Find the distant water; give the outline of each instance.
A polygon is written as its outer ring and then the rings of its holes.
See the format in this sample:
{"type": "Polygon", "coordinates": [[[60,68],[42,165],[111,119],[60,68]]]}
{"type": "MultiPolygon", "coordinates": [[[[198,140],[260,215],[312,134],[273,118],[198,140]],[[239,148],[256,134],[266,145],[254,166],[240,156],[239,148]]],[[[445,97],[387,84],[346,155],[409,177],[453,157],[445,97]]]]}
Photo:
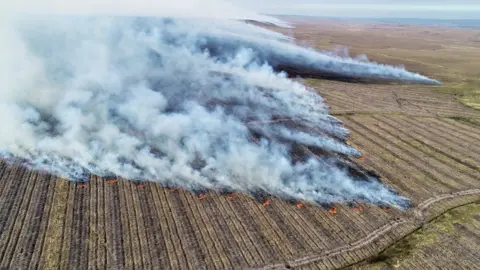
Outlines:
{"type": "Polygon", "coordinates": [[[411,24],[420,25],[435,26],[452,27],[467,28],[476,29],[480,29],[480,19],[454,19],[450,20],[444,19],[431,19],[409,18],[363,18],[361,19],[354,19],[356,20],[369,21],[373,21],[389,23],[411,24]]]}
{"type": "Polygon", "coordinates": [[[360,18],[340,17],[318,16],[312,16],[280,15],[273,15],[281,18],[284,17],[288,17],[315,18],[320,18],[333,20],[352,21],[378,22],[391,23],[401,24],[420,25],[431,26],[452,27],[465,28],[476,29],[480,29],[480,19],[433,19],[411,18],[360,18]]]}

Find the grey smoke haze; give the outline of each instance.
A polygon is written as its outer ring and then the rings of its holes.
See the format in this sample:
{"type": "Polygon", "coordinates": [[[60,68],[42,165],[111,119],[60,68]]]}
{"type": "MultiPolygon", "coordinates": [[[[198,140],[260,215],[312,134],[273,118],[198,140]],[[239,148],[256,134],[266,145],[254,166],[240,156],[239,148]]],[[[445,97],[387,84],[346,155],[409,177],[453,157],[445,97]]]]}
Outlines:
{"type": "Polygon", "coordinates": [[[270,14],[302,15],[315,16],[342,17],[397,18],[417,18],[440,19],[480,19],[480,2],[476,0],[406,0],[402,1],[398,0],[299,0],[295,1],[285,0],[266,0],[262,1],[246,0],[232,0],[233,3],[246,7],[261,13],[270,14]]]}
{"type": "MultiPolygon", "coordinates": [[[[296,46],[288,37],[251,25],[213,16],[211,10],[191,9],[188,1],[183,1],[183,11],[168,9],[170,3],[155,2],[155,6],[144,6],[152,2],[139,7],[151,12],[157,7],[161,16],[184,17],[180,19],[128,16],[90,16],[91,9],[85,9],[82,15],[46,16],[53,4],[11,8],[17,12],[23,10],[40,14],[24,16],[18,13],[1,24],[0,79],[0,151],[7,157],[13,156],[24,159],[26,165],[39,170],[44,169],[72,180],[84,180],[89,173],[101,175],[117,175],[131,180],[151,181],[193,189],[226,189],[249,193],[259,190],[276,195],[318,202],[364,201],[405,207],[408,201],[372,177],[350,174],[343,160],[349,156],[359,157],[360,153],[343,142],[348,132],[338,120],[328,114],[328,108],[317,93],[274,69],[283,66],[306,68],[316,72],[348,77],[373,78],[422,83],[436,83],[436,81],[400,68],[335,56],[296,46]],[[308,154],[301,162],[293,160],[292,153],[298,144],[312,147],[325,154],[318,157],[308,154]],[[283,118],[290,121],[266,124],[283,118]]],[[[257,19],[274,22],[278,20],[234,9],[224,12],[236,18],[257,19]]],[[[116,3],[117,12],[129,10],[116,3]]],[[[62,8],[57,6],[54,13],[61,14],[62,8]]]]}

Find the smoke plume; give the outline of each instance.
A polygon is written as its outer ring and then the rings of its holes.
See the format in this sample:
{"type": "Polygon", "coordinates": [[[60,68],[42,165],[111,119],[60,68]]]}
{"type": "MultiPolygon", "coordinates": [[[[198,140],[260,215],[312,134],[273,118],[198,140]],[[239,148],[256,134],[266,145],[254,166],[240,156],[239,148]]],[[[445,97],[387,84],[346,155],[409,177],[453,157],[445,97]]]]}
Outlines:
{"type": "Polygon", "coordinates": [[[344,143],[348,133],[340,121],[329,115],[327,106],[316,92],[288,78],[287,73],[295,70],[336,77],[368,78],[421,83],[438,83],[429,78],[394,67],[330,55],[295,45],[290,38],[258,27],[211,14],[223,14],[228,18],[260,20],[282,25],[279,20],[230,8],[207,10],[216,6],[210,1],[204,6],[182,1],[173,9],[170,4],[128,1],[122,0],[112,6],[102,5],[102,10],[80,9],[86,6],[74,6],[62,13],[64,7],[54,2],[37,2],[34,6],[10,7],[17,15],[4,19],[1,26],[0,109],[0,150],[4,156],[22,159],[25,165],[38,170],[46,169],[52,173],[72,180],[83,181],[91,174],[106,176],[117,175],[131,180],[150,181],[192,189],[216,189],[252,193],[260,191],[279,196],[321,203],[359,201],[407,207],[408,201],[350,162],[350,157],[358,157],[361,153],[344,143]],[[128,10],[135,10],[135,15],[128,14],[128,10]]]}

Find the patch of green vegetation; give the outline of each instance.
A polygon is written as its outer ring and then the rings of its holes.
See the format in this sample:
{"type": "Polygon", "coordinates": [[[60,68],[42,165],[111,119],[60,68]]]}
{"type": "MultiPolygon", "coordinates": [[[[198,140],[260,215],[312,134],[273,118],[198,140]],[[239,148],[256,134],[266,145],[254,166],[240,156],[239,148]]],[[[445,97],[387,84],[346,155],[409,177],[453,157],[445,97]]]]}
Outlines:
{"type": "Polygon", "coordinates": [[[303,83],[308,86],[313,87],[319,87],[322,83],[322,81],[318,79],[310,78],[304,78],[300,79],[303,80],[303,83]]]}
{"type": "Polygon", "coordinates": [[[462,103],[467,106],[480,110],[480,80],[476,79],[477,80],[471,79],[466,79],[461,83],[456,85],[450,86],[446,86],[440,87],[440,91],[454,95],[458,101],[462,103]]]}
{"type": "Polygon", "coordinates": [[[480,120],[479,118],[475,118],[459,116],[455,116],[451,117],[447,117],[447,118],[462,122],[466,123],[480,126],[480,120]]]}
{"type": "Polygon", "coordinates": [[[396,268],[400,266],[402,262],[411,259],[412,255],[416,252],[425,248],[442,244],[442,236],[447,235],[459,237],[459,233],[455,228],[456,224],[468,225],[473,224],[476,222],[475,216],[480,212],[480,202],[478,202],[450,210],[442,215],[406,237],[371,260],[367,263],[369,264],[361,269],[375,269],[396,268]]]}
{"type": "Polygon", "coordinates": [[[394,156],[390,154],[386,153],[384,153],[383,156],[385,159],[391,162],[393,162],[397,161],[397,158],[394,156]]]}

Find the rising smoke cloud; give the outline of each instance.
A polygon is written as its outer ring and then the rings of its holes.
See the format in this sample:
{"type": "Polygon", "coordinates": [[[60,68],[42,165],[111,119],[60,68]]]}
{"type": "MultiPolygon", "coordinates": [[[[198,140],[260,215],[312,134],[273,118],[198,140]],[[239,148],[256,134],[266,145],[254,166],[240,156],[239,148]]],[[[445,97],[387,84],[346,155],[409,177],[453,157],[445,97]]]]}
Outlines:
{"type": "Polygon", "coordinates": [[[295,45],[290,38],[258,27],[225,18],[252,19],[287,25],[275,19],[222,6],[222,13],[211,10],[218,1],[202,6],[183,0],[172,10],[169,3],[123,1],[110,5],[101,5],[103,10],[92,10],[87,4],[66,9],[55,2],[37,2],[35,6],[9,7],[16,15],[3,20],[1,25],[0,110],[0,150],[4,156],[24,159],[26,166],[39,170],[44,169],[72,180],[85,180],[90,173],[104,176],[115,175],[134,180],[151,181],[193,189],[224,189],[249,193],[260,190],[271,194],[321,203],[361,201],[407,207],[408,201],[372,177],[350,173],[346,161],[349,156],[358,157],[361,153],[344,143],[348,132],[338,120],[328,114],[328,107],[316,92],[288,78],[286,73],[275,71],[284,67],[348,77],[375,78],[418,83],[438,83],[428,78],[399,68],[329,55],[295,45]],[[306,154],[299,162],[293,157],[298,144],[313,149],[321,155],[306,154]],[[150,17],[128,15],[129,7],[136,13],[150,17]]]}

